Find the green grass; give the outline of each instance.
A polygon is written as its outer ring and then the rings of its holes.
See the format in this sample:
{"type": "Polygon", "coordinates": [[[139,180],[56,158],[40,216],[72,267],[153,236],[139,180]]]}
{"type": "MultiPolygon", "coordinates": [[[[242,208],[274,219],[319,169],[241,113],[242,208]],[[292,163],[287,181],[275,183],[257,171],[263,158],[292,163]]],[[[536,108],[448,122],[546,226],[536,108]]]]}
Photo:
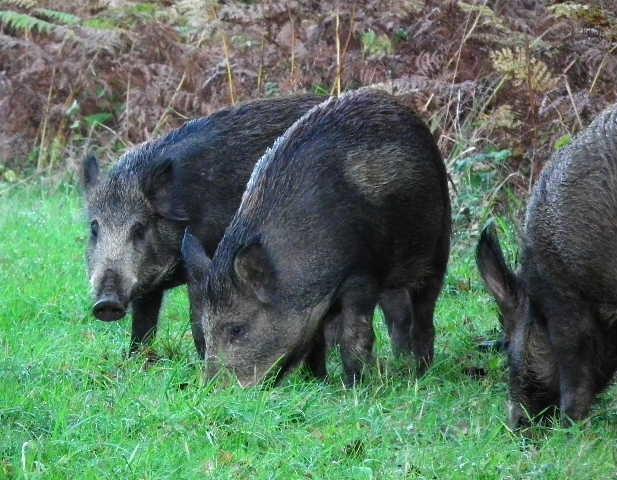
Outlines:
{"type": "Polygon", "coordinates": [[[381,319],[376,320],[378,368],[369,384],[349,391],[340,382],[341,369],[335,357],[330,362],[335,377],[328,383],[307,380],[296,372],[278,388],[244,389],[205,381],[191,342],[184,288],[175,290],[168,298],[155,348],[163,359],[151,366],[141,358],[126,359],[129,321],[106,324],[90,317],[84,258],[86,228],[82,222],[81,197],[70,190],[49,194],[30,188],[0,198],[0,478],[150,478],[301,478],[372,479],[395,478],[516,478],[615,478],[617,474],[617,406],[613,391],[603,396],[589,422],[567,429],[537,429],[529,439],[511,432],[506,425],[506,371],[503,356],[478,352],[475,347],[477,336],[496,337],[495,309],[477,278],[470,248],[456,245],[445,290],[437,311],[436,365],[422,379],[416,379],[392,360],[381,319]],[[469,375],[474,366],[487,372],[479,379],[469,375]]]}

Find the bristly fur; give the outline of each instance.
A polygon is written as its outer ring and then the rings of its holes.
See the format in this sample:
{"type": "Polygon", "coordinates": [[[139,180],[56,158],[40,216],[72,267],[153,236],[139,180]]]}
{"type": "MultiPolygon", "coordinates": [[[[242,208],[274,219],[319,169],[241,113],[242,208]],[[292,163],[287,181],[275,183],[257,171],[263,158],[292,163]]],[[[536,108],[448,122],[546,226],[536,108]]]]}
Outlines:
{"type": "MultiPolygon", "coordinates": [[[[521,264],[515,290],[505,285],[510,275],[496,243],[494,250],[486,249],[486,260],[477,262],[484,280],[497,299],[502,291],[514,290],[509,296],[515,300],[500,303],[509,342],[510,388],[512,402],[521,404],[533,417],[546,409],[559,408],[564,415],[577,421],[587,415],[595,395],[606,387],[617,367],[617,327],[614,322],[617,310],[617,293],[614,286],[617,267],[615,241],[617,231],[617,105],[604,112],[568,146],[555,154],[540,176],[528,206],[523,237],[521,264]],[[496,277],[492,271],[502,272],[496,277]]],[[[514,423],[520,423],[519,412],[515,410],[514,423]]],[[[484,235],[480,242],[487,244],[484,235]]]]}
{"type": "Polygon", "coordinates": [[[118,161],[110,170],[106,177],[99,185],[99,196],[114,205],[121,203],[123,198],[141,194],[141,186],[150,173],[150,168],[156,160],[163,158],[171,145],[175,147],[182,142],[194,152],[185,152],[191,156],[200,155],[203,143],[208,141],[212,129],[217,127],[210,116],[187,122],[181,127],[158,139],[145,142],[128,151],[122,155],[118,161]],[[203,138],[202,142],[194,141],[203,138]]]}
{"type": "MultiPolygon", "coordinates": [[[[284,204],[291,195],[299,194],[296,190],[301,183],[300,179],[317,178],[316,170],[335,168],[327,162],[329,157],[335,158],[334,150],[345,151],[361,148],[369,150],[375,147],[370,143],[375,140],[411,145],[415,150],[434,152],[430,157],[440,159],[440,155],[426,126],[412,111],[402,106],[389,94],[372,89],[347,93],[338,99],[332,98],[313,108],[297,121],[269,148],[256,165],[245,190],[240,208],[234,217],[217,249],[214,261],[206,282],[206,299],[214,309],[229,302],[230,290],[236,279],[233,272],[233,261],[238,251],[261,236],[261,226],[271,220],[271,212],[278,207],[286,208],[284,204]],[[416,130],[424,131],[426,135],[413,136],[408,133],[416,130]],[[399,131],[390,130],[393,124],[402,125],[399,131]],[[312,162],[313,158],[327,159],[323,163],[312,162]],[[368,118],[366,112],[371,112],[368,118]]],[[[445,167],[442,162],[436,162],[437,170],[445,177],[445,167]]],[[[443,184],[443,198],[448,198],[447,184],[443,184]]],[[[446,235],[450,234],[449,211],[446,235]]]]}
{"type": "MultiPolygon", "coordinates": [[[[163,137],[145,142],[124,153],[99,185],[99,196],[118,200],[139,195],[139,201],[147,200],[141,194],[142,187],[152,172],[153,165],[168,158],[174,163],[176,188],[173,193],[174,208],[180,210],[188,209],[190,223],[200,222],[203,214],[202,189],[203,182],[197,180],[202,173],[197,166],[209,171],[215,162],[218,173],[227,177],[248,176],[254,164],[255,152],[260,152],[270,144],[262,145],[265,140],[276,136],[275,132],[284,131],[290,118],[298,118],[310,108],[320,102],[320,98],[312,95],[298,95],[286,97],[251,101],[219,111],[207,117],[191,120],[163,137]],[[234,139],[233,158],[220,158],[221,154],[229,153],[230,132],[241,132],[243,137],[234,139]]],[[[213,242],[207,242],[209,253],[214,253],[213,242]]],[[[226,196],[231,198],[236,192],[227,191],[226,196]]],[[[243,190],[244,184],[240,182],[235,188],[243,190]]],[[[221,187],[229,188],[228,182],[221,182],[221,187]]]]}
{"type": "MultiPolygon", "coordinates": [[[[155,331],[163,292],[187,281],[180,249],[182,234],[187,224],[211,256],[239,204],[247,181],[257,160],[279,135],[304,113],[323,99],[314,95],[299,95],[250,102],[220,111],[208,117],[191,121],[165,136],[139,145],[124,154],[105,178],[99,179],[97,159],[89,158],[83,164],[83,179],[88,201],[88,214],[93,230],[87,254],[92,285],[98,292],[101,281],[112,290],[106,278],[113,278],[117,296],[131,303],[133,315],[132,350],[155,331]]],[[[204,345],[200,324],[196,319],[193,323],[193,334],[198,351],[202,356],[204,345]]]]}

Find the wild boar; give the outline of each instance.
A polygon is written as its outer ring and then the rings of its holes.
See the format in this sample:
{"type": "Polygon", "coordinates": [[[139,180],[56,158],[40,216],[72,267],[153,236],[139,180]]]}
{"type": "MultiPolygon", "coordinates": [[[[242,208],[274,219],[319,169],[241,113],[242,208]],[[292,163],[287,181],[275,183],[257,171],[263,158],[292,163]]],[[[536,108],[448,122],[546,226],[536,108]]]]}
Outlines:
{"type": "Polygon", "coordinates": [[[477,249],[477,263],[484,282],[496,300],[502,316],[509,360],[511,421],[515,426],[526,426],[531,418],[558,410],[564,419],[579,420],[587,416],[595,396],[607,386],[617,367],[617,293],[615,286],[617,270],[617,108],[613,107],[603,113],[567,147],[557,152],[541,174],[528,205],[522,241],[521,269],[515,273],[506,264],[494,227],[490,225],[483,231],[477,249]]]}
{"type": "MultiPolygon", "coordinates": [[[[100,178],[98,162],[94,157],[88,157],[83,163],[83,180],[86,193],[90,238],[87,248],[87,259],[90,282],[95,298],[93,316],[105,321],[119,320],[132,308],[131,352],[150,342],[155,334],[163,295],[166,290],[185,283],[185,273],[180,253],[181,239],[186,226],[190,225],[209,253],[213,253],[236,209],[255,163],[267,148],[299,117],[324,99],[310,95],[302,95],[285,98],[260,100],[222,110],[208,117],[192,121],[161,138],[140,145],[125,153],[105,178],[100,178]]],[[[203,334],[200,323],[193,323],[193,335],[198,352],[203,357],[203,334]]]]}
{"type": "Polygon", "coordinates": [[[183,256],[195,294],[193,310],[201,312],[205,333],[207,360],[211,373],[223,365],[234,371],[242,385],[254,385],[273,372],[278,379],[304,359],[315,372],[325,373],[324,329],[329,322],[341,322],[339,339],[347,384],[353,385],[371,360],[374,337],[372,322],[374,309],[380,298],[394,298],[388,321],[397,326],[397,344],[411,348],[422,367],[432,362],[434,337],[433,314],[445,273],[449,252],[451,221],[446,169],[428,127],[412,112],[387,93],[365,90],[334,98],[310,110],[281,136],[256,164],[239,208],[211,260],[197,238],[187,232],[183,244],[183,256]]]}

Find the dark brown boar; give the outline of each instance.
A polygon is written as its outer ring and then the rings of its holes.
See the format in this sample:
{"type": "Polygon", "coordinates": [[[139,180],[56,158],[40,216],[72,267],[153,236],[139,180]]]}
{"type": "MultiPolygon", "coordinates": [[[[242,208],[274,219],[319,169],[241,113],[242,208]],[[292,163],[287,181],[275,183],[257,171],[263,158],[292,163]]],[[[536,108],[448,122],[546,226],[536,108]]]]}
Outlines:
{"type": "Polygon", "coordinates": [[[615,285],[617,269],[617,108],[613,107],[603,113],[567,147],[556,153],[539,178],[528,206],[522,243],[521,269],[514,274],[506,265],[494,227],[490,225],[483,231],[477,249],[477,263],[482,276],[489,290],[495,298],[502,315],[509,359],[510,381],[511,421],[516,426],[527,425],[530,418],[559,410],[565,419],[579,420],[588,415],[594,397],[607,386],[617,367],[617,292],[615,285]]]}
{"type": "MultiPolygon", "coordinates": [[[[264,151],[299,117],[323,99],[309,94],[284,98],[260,100],[225,109],[205,118],[191,121],[162,138],[147,142],[126,152],[105,178],[100,179],[98,163],[94,157],[88,157],[82,166],[91,234],[87,249],[89,276],[95,299],[93,314],[103,321],[114,321],[124,317],[130,305],[132,309],[131,352],[151,341],[156,331],[162,298],[166,290],[185,283],[185,273],[180,253],[181,240],[186,226],[190,225],[209,253],[213,253],[240,202],[241,196],[254,165],[264,151]]],[[[193,321],[193,335],[198,352],[203,355],[203,334],[200,323],[193,321]]]]}
{"type": "Polygon", "coordinates": [[[183,255],[198,297],[195,309],[203,315],[208,363],[214,372],[221,364],[234,370],[243,385],[253,385],[275,370],[279,378],[305,358],[315,372],[325,373],[324,329],[330,321],[340,324],[339,340],[347,384],[355,383],[371,359],[374,336],[372,324],[374,308],[381,298],[394,298],[396,323],[407,326],[397,330],[397,343],[411,348],[422,366],[431,362],[433,355],[433,313],[445,273],[449,250],[451,217],[445,167],[430,131],[415,114],[384,92],[366,91],[350,93],[314,108],[291,127],[257,163],[237,211],[211,262],[195,237],[188,233],[183,243],[183,255]]]}

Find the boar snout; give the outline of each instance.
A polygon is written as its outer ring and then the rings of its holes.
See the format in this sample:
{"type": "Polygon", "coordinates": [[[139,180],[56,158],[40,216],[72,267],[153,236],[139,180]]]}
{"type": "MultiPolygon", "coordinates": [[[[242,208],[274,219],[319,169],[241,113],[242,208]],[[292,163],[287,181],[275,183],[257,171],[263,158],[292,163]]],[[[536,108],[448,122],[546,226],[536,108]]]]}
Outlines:
{"type": "Polygon", "coordinates": [[[220,365],[217,361],[215,357],[209,356],[206,352],[205,359],[205,370],[207,379],[212,379],[218,375],[220,370],[220,365]]]}
{"type": "Polygon", "coordinates": [[[127,296],[123,294],[122,284],[118,274],[112,269],[107,268],[97,282],[99,286],[98,293],[96,296],[96,301],[92,308],[93,315],[98,319],[104,321],[115,321],[119,320],[125,316],[127,312],[127,296]]]}
{"type": "Polygon", "coordinates": [[[96,318],[103,321],[116,321],[124,317],[126,313],[126,308],[120,301],[116,294],[106,294],[99,299],[93,306],[93,313],[96,318]]]}

